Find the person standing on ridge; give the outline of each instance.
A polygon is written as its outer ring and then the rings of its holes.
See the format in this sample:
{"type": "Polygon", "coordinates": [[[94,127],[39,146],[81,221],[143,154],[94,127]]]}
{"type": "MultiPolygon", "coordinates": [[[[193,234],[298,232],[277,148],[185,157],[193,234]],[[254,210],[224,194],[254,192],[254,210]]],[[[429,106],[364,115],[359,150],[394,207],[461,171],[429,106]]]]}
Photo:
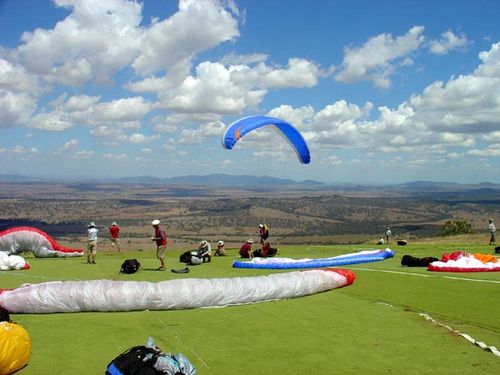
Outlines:
{"type": "Polygon", "coordinates": [[[111,237],[111,246],[114,247],[116,246],[118,253],[121,253],[119,236],[120,228],[116,222],[114,222],[108,227],[111,237]]]}
{"type": "Polygon", "coordinates": [[[160,267],[157,269],[164,272],[165,268],[165,252],[167,245],[167,236],[164,226],[160,227],[160,220],[156,219],[152,221],[152,225],[155,231],[155,235],[150,239],[155,242],[157,247],[156,252],[156,256],[160,261],[160,267]]]}
{"type": "Polygon", "coordinates": [[[488,228],[490,232],[490,238],[489,245],[491,245],[495,244],[496,240],[496,229],[493,218],[489,218],[489,223],[488,228]]]}
{"type": "Polygon", "coordinates": [[[386,243],[389,244],[390,238],[392,235],[392,233],[389,226],[387,227],[386,236],[386,243]]]}
{"type": "Polygon", "coordinates": [[[269,236],[269,229],[267,225],[265,224],[259,224],[259,229],[260,243],[263,245],[267,240],[269,236]]]}
{"type": "Polygon", "coordinates": [[[92,264],[96,264],[95,257],[96,259],[97,248],[98,234],[98,230],[96,227],[94,222],[92,222],[88,225],[88,229],[87,256],[87,263],[92,264]]]}

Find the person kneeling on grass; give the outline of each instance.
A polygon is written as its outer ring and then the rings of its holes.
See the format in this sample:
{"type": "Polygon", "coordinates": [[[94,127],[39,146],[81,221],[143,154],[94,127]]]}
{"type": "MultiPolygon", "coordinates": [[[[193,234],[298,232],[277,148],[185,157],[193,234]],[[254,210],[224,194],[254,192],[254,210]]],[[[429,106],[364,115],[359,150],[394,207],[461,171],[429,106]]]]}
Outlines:
{"type": "Polygon", "coordinates": [[[200,242],[197,253],[197,257],[203,260],[203,262],[207,262],[207,263],[211,261],[211,246],[209,242],[205,240],[204,240],[200,242]]]}
{"type": "Polygon", "coordinates": [[[249,239],[242,245],[239,251],[241,258],[248,258],[252,259],[253,258],[252,249],[253,240],[251,239],[249,239]]]}
{"type": "Polygon", "coordinates": [[[217,250],[216,248],[215,256],[225,256],[225,246],[224,241],[220,240],[219,242],[218,240],[217,250]]]}

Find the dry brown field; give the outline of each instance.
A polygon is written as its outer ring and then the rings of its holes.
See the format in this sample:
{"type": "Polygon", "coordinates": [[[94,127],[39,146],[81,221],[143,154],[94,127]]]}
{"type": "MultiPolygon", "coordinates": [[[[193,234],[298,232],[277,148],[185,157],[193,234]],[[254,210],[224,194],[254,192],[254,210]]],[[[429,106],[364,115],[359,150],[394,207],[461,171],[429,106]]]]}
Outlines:
{"type": "Polygon", "coordinates": [[[425,239],[431,241],[439,232],[441,225],[448,220],[464,220],[471,224],[476,234],[484,238],[488,217],[500,215],[500,201],[489,196],[479,198],[472,195],[467,199],[462,196],[437,197],[433,194],[416,194],[380,189],[376,191],[348,189],[288,189],[282,187],[266,191],[239,188],[150,184],[124,184],[87,182],[83,183],[0,183],[0,230],[23,225],[34,226],[46,231],[62,243],[74,247],[85,244],[86,229],[89,222],[94,221],[100,230],[100,246],[103,251],[111,251],[107,228],[113,220],[121,226],[121,246],[126,250],[151,249],[151,220],[159,218],[167,229],[170,249],[192,249],[202,238],[214,242],[223,239],[229,247],[238,248],[247,238],[258,239],[258,223],[266,222],[271,229],[271,241],[274,245],[285,244],[347,244],[374,243],[390,224],[394,236],[408,240],[425,239]]]}

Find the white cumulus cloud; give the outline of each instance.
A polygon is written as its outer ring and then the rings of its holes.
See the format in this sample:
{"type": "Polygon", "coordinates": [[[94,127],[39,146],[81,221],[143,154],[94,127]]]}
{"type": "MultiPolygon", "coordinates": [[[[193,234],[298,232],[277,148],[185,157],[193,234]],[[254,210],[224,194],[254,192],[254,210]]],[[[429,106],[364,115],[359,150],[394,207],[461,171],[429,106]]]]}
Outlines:
{"type": "Polygon", "coordinates": [[[346,47],[344,51],[344,59],[340,69],[335,75],[335,79],[346,83],[366,80],[372,81],[375,86],[382,88],[388,88],[391,84],[390,77],[395,69],[395,63],[400,60],[405,64],[408,64],[408,55],[415,51],[424,43],[425,39],[423,35],[424,26],[413,26],[405,35],[394,37],[390,34],[380,34],[369,39],[365,44],[360,47],[346,47]]]}

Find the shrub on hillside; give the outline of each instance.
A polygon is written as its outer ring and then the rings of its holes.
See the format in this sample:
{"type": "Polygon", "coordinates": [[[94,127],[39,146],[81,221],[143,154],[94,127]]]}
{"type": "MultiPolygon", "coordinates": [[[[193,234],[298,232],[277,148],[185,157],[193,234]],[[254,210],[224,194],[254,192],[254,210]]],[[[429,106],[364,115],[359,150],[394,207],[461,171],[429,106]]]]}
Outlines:
{"type": "Polygon", "coordinates": [[[472,233],[472,229],[470,224],[465,221],[454,221],[448,220],[441,226],[440,235],[443,236],[447,236],[463,234],[468,234],[472,233]]]}

